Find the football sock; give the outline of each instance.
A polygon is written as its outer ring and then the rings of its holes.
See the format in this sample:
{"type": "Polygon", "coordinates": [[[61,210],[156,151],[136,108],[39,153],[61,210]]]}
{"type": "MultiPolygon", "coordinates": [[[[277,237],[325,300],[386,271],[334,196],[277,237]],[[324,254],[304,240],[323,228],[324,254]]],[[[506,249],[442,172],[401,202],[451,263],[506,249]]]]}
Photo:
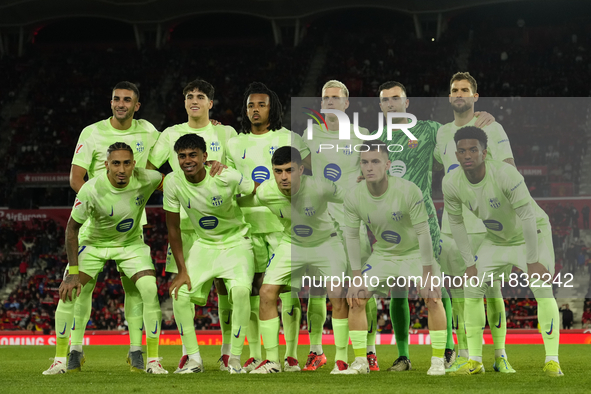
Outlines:
{"type": "Polygon", "coordinates": [[[280,297],[282,304],[282,312],[281,316],[283,323],[283,327],[286,346],[285,358],[290,357],[297,359],[297,349],[301,318],[301,304],[299,298],[292,298],[291,292],[281,293],[280,297]]]}
{"type": "Polygon", "coordinates": [[[410,311],[408,303],[408,291],[402,291],[392,294],[390,305],[390,314],[393,326],[399,357],[405,356],[405,357],[409,358],[409,337],[410,315],[410,311]]]}
{"type": "Polygon", "coordinates": [[[531,288],[538,304],[538,317],[539,325],[541,330],[547,357],[552,356],[558,357],[560,332],[559,329],[559,324],[560,320],[558,307],[551,288],[537,287],[539,288],[531,288]]]}
{"type": "MultiPolygon", "coordinates": [[[[124,307],[125,317],[128,323],[128,329],[130,340],[130,346],[142,346],[142,340],[144,327],[143,312],[143,304],[141,295],[136,285],[130,279],[125,276],[121,276],[122,287],[123,287],[125,296],[124,307]]],[[[148,331],[148,327],[146,327],[146,332],[148,331]]]]}
{"type": "Polygon", "coordinates": [[[92,306],[92,294],[97,280],[92,279],[82,287],[81,293],[76,299],[73,318],[73,322],[70,341],[71,341],[71,349],[78,351],[82,351],[82,347],[85,329],[91,314],[92,306]],[[80,346],[80,350],[77,348],[73,348],[73,346],[80,346]]]}
{"type": "Polygon", "coordinates": [[[431,340],[432,354],[433,357],[443,358],[445,353],[447,336],[447,330],[430,330],[429,332],[431,340]]]}
{"type": "Polygon", "coordinates": [[[147,354],[147,358],[158,358],[158,349],[161,326],[162,316],[160,304],[158,298],[158,292],[156,282],[156,278],[153,276],[143,276],[138,279],[135,284],[141,296],[143,303],[143,314],[145,325],[146,334],[147,354]]]}
{"type": "Polygon", "coordinates": [[[365,310],[366,310],[367,320],[369,328],[367,338],[367,352],[371,352],[375,353],[375,343],[378,329],[377,322],[377,302],[374,297],[370,297],[367,302],[365,310]]]}
{"type": "Polygon", "coordinates": [[[231,320],[232,310],[229,300],[229,295],[218,295],[218,313],[220,321],[220,326],[222,334],[222,354],[229,354],[229,349],[224,353],[225,348],[229,348],[229,346],[223,346],[225,345],[229,345],[231,340],[232,330],[231,320]]]}
{"type": "MultiPolygon", "coordinates": [[[[446,348],[450,349],[454,349],[453,328],[453,320],[452,322],[453,310],[452,303],[448,292],[446,288],[442,288],[442,301],[444,308],[446,316],[447,325],[446,344],[446,348]]],[[[410,320],[409,323],[410,326],[410,320]]]]}
{"type": "Polygon", "coordinates": [[[462,357],[468,357],[461,354],[467,354],[468,347],[465,330],[464,325],[465,327],[464,312],[465,301],[464,298],[464,292],[463,288],[458,289],[449,289],[452,297],[452,310],[453,308],[452,319],[456,323],[455,327],[458,345],[458,355],[462,357]]]}
{"type": "Polygon", "coordinates": [[[482,298],[465,298],[465,310],[466,332],[467,339],[470,359],[477,360],[476,357],[479,357],[481,363],[482,353],[483,330],[486,322],[483,300],[482,298]]]}
{"type": "Polygon", "coordinates": [[[203,362],[203,361],[199,351],[198,352],[190,355],[188,355],[188,358],[193,360],[201,364],[202,366],[203,362]]]}
{"type": "Polygon", "coordinates": [[[367,333],[364,329],[363,331],[350,331],[349,333],[351,340],[354,352],[356,358],[359,357],[366,358],[367,337],[367,333]]]}
{"type": "Polygon", "coordinates": [[[230,299],[232,306],[232,319],[231,355],[240,356],[242,352],[250,318],[250,290],[244,286],[234,286],[230,291],[230,299]]]}
{"type": "Polygon", "coordinates": [[[274,318],[269,320],[260,320],[260,330],[262,334],[263,342],[266,353],[266,359],[279,363],[279,337],[280,320],[278,316],[274,318]]]}
{"type": "Polygon", "coordinates": [[[504,354],[506,335],[506,324],[505,305],[502,297],[501,288],[499,283],[494,283],[494,285],[486,290],[487,312],[488,323],[490,328],[495,350],[495,357],[499,357],[502,353],[504,354]]]}
{"type": "Polygon", "coordinates": [[[327,314],[326,305],[326,298],[322,297],[323,298],[308,298],[308,329],[310,340],[310,350],[319,355],[323,353],[322,346],[322,337],[323,329],[327,314]]]}
{"type": "Polygon", "coordinates": [[[74,301],[65,301],[59,300],[55,315],[56,348],[56,357],[68,357],[68,351],[69,340],[73,319],[73,315],[75,307],[75,297],[73,294],[74,301]]]}
{"type": "Polygon", "coordinates": [[[176,299],[172,296],[173,304],[173,310],[175,319],[181,338],[184,347],[189,355],[199,352],[199,347],[195,333],[194,320],[194,312],[195,308],[194,304],[190,302],[190,298],[189,294],[179,291],[178,298],[176,299]]]}
{"type": "Polygon", "coordinates": [[[348,356],[349,329],[348,322],[348,318],[342,319],[337,319],[333,318],[332,322],[333,326],[334,339],[336,348],[335,361],[339,360],[347,362],[348,356]]]}
{"type": "Polygon", "coordinates": [[[254,296],[250,295],[250,318],[248,326],[248,336],[247,336],[249,347],[250,357],[260,361],[262,357],[261,352],[260,332],[259,327],[259,316],[260,296],[254,296]]]}

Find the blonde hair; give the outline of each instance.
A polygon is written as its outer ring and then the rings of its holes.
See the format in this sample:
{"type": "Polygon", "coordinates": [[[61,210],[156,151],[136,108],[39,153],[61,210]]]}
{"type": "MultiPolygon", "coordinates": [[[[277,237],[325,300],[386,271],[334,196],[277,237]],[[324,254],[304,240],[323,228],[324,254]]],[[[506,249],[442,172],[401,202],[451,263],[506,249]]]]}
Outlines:
{"type": "Polygon", "coordinates": [[[328,88],[340,88],[343,93],[344,93],[346,98],[349,98],[349,92],[347,87],[341,82],[337,80],[330,80],[324,84],[323,89],[322,87],[322,92],[328,88]]]}

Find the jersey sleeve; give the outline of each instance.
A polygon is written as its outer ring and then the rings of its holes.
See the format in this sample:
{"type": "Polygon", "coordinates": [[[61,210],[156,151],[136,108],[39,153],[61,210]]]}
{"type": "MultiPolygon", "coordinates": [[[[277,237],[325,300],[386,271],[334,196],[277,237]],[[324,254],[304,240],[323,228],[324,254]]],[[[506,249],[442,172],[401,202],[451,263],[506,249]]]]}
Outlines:
{"type": "Polygon", "coordinates": [[[434,153],[433,155],[435,159],[438,163],[443,164],[440,151],[441,146],[440,145],[441,142],[437,136],[441,130],[443,128],[441,127],[437,130],[436,141],[434,153]]]}
{"type": "Polygon", "coordinates": [[[77,194],[74,204],[72,209],[71,216],[77,223],[82,224],[91,216],[93,204],[92,203],[91,198],[88,192],[88,188],[85,183],[77,194]]]}
{"type": "Polygon", "coordinates": [[[154,191],[155,190],[161,188],[163,184],[164,180],[163,175],[159,172],[155,170],[145,170],[152,186],[154,191]]]}
{"type": "Polygon", "coordinates": [[[444,197],[444,205],[447,212],[452,215],[462,215],[462,203],[460,198],[458,197],[456,188],[452,184],[450,181],[451,175],[446,175],[443,179],[442,185],[442,189],[444,197]]]}
{"type": "Polygon", "coordinates": [[[169,142],[170,134],[167,128],[161,133],[159,134],[158,138],[149,155],[149,160],[156,168],[160,168],[169,158],[170,154],[169,142]]]}
{"type": "Polygon", "coordinates": [[[356,211],[355,205],[356,193],[350,193],[346,195],[344,202],[345,224],[346,227],[359,228],[361,219],[360,218],[356,211]]]}
{"type": "Polygon", "coordinates": [[[92,134],[92,130],[90,127],[86,127],[81,133],[78,140],[72,161],[72,164],[82,167],[88,171],[91,165],[93,158],[93,147],[95,146],[94,139],[92,134]]]}
{"type": "Polygon", "coordinates": [[[411,223],[414,225],[428,220],[428,217],[425,206],[424,197],[420,189],[416,185],[412,184],[409,191],[408,196],[409,208],[411,223]]]}
{"type": "Polygon", "coordinates": [[[226,165],[231,168],[236,169],[236,165],[233,158],[234,154],[233,153],[235,142],[236,141],[229,141],[227,147],[228,145],[228,148],[226,154],[226,165]]]}
{"type": "Polygon", "coordinates": [[[291,142],[292,146],[296,148],[300,153],[302,159],[306,158],[310,153],[310,149],[309,148],[301,136],[293,132],[292,133],[291,137],[291,142]]]}
{"type": "Polygon", "coordinates": [[[491,129],[487,134],[488,138],[488,151],[492,154],[492,158],[497,161],[503,161],[507,159],[512,159],[513,155],[509,140],[507,135],[505,131],[501,125],[496,122],[491,129]]]}
{"type": "Polygon", "coordinates": [[[511,165],[506,164],[501,167],[502,170],[497,172],[498,176],[502,178],[503,192],[511,204],[514,209],[524,205],[531,201],[531,196],[528,190],[523,177],[518,171],[518,170],[511,165]]]}
{"type": "Polygon", "coordinates": [[[163,209],[170,212],[176,213],[180,213],[180,202],[176,194],[177,188],[173,178],[174,174],[175,173],[171,173],[165,177],[164,182],[163,189],[164,193],[163,202],[163,209]]]}
{"type": "Polygon", "coordinates": [[[228,168],[219,176],[222,181],[226,183],[230,187],[235,188],[235,194],[248,195],[253,193],[255,184],[254,185],[254,181],[249,178],[244,177],[239,171],[232,169],[228,168]]]}

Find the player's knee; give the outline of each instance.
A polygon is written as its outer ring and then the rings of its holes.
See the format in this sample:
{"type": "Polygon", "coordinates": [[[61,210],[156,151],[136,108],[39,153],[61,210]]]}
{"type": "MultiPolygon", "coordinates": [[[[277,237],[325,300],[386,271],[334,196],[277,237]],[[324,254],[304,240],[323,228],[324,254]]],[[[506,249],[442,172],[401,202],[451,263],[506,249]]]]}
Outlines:
{"type": "Polygon", "coordinates": [[[265,285],[263,285],[260,290],[259,292],[261,299],[261,303],[266,302],[276,302],[278,296],[278,292],[275,286],[265,285]]]}
{"type": "Polygon", "coordinates": [[[232,304],[234,304],[238,301],[249,300],[250,298],[250,292],[251,292],[249,288],[245,286],[234,286],[230,291],[230,300],[232,304]]]}

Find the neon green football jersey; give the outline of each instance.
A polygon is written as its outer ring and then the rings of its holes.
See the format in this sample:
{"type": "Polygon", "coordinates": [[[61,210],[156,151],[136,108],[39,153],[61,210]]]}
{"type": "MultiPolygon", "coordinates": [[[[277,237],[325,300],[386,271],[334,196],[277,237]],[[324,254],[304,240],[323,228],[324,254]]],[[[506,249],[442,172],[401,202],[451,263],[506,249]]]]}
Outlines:
{"type": "MultiPolygon", "coordinates": [[[[446,175],[453,171],[461,171],[460,165],[456,157],[456,144],[454,140],[455,133],[461,128],[450,122],[440,128],[437,134],[437,147],[435,153],[436,160],[443,164],[446,175]]],[[[513,158],[512,152],[508,137],[502,126],[499,123],[495,122],[490,125],[483,128],[488,137],[487,150],[487,160],[493,160],[502,161],[513,158]]],[[[468,233],[482,233],[487,231],[482,221],[475,217],[468,208],[463,208],[464,223],[468,233]]],[[[444,207],[442,222],[442,233],[451,234],[447,212],[444,207]]],[[[474,126],[477,118],[475,116],[469,123],[461,127],[474,126]]]]}
{"type": "Polygon", "coordinates": [[[378,197],[373,196],[369,191],[365,181],[360,182],[345,198],[345,205],[346,227],[359,228],[360,222],[365,223],[373,233],[377,241],[373,246],[375,252],[399,256],[420,257],[418,238],[413,225],[429,220],[425,207],[424,198],[420,189],[414,183],[398,177],[388,177],[388,187],[385,193],[378,197]]]}
{"type": "MultiPolygon", "coordinates": [[[[271,159],[276,149],[285,146],[292,146],[300,151],[302,159],[308,156],[310,152],[303,140],[299,135],[283,128],[276,131],[270,131],[262,135],[250,134],[239,134],[237,138],[231,139],[228,144],[227,164],[258,183],[262,183],[273,177],[271,159]]],[[[244,207],[243,211],[246,222],[250,224],[252,233],[266,233],[282,231],[283,226],[274,214],[264,207],[244,207]]]]}
{"type": "Polygon", "coordinates": [[[149,198],[162,182],[162,175],[157,171],[135,168],[129,183],[125,188],[116,188],[109,181],[106,172],[91,179],[83,185],[78,194],[73,207],[71,215],[72,219],[81,224],[87,223],[85,232],[80,235],[80,245],[86,245],[98,247],[119,247],[142,242],[143,229],[141,221],[145,206],[149,198]]]}
{"type": "Polygon", "coordinates": [[[530,195],[522,175],[512,165],[494,160],[485,160],[486,172],[484,179],[477,184],[470,183],[466,177],[464,171],[460,168],[449,173],[443,180],[443,189],[445,206],[449,214],[462,215],[462,205],[466,206],[472,213],[482,220],[487,230],[487,235],[495,244],[504,245],[518,245],[524,242],[521,220],[514,209],[531,202],[538,226],[545,224],[549,225],[549,219],[547,215],[537,204],[530,195]]]}
{"type": "Polygon", "coordinates": [[[176,171],[167,175],[164,181],[164,210],[177,213],[185,211],[199,238],[198,242],[204,247],[218,249],[230,248],[240,244],[243,237],[248,236],[249,227],[244,221],[242,213],[236,202],[235,195],[240,194],[247,195],[252,194],[254,187],[254,182],[234,169],[228,168],[221,174],[214,177],[209,176],[209,169],[206,165],[207,176],[199,183],[195,184],[188,181],[182,171],[176,171]]]}

